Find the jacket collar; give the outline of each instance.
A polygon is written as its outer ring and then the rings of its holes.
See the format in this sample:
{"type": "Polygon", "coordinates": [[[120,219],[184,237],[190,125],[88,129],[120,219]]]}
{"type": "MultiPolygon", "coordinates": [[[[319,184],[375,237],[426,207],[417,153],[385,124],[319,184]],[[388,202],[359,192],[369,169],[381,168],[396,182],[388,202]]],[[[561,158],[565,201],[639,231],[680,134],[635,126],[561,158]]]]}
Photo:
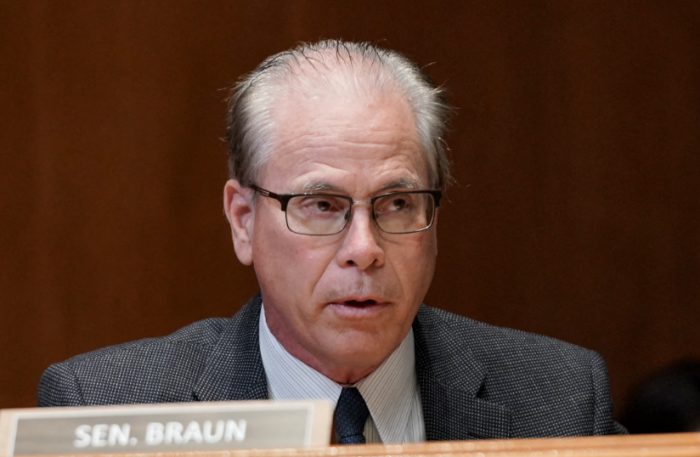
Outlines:
{"type": "Polygon", "coordinates": [[[262,302],[259,292],[253,298],[246,303],[223,330],[218,342],[208,356],[205,367],[194,388],[194,398],[200,401],[249,400],[268,399],[267,383],[259,348],[259,319],[262,302]]]}
{"type": "Polygon", "coordinates": [[[507,438],[511,436],[512,415],[509,409],[501,405],[481,398],[485,391],[488,378],[486,370],[470,349],[469,335],[450,328],[450,323],[435,310],[423,305],[419,310],[413,325],[416,348],[416,369],[421,395],[427,440],[432,441],[477,439],[486,438],[507,438]]]}

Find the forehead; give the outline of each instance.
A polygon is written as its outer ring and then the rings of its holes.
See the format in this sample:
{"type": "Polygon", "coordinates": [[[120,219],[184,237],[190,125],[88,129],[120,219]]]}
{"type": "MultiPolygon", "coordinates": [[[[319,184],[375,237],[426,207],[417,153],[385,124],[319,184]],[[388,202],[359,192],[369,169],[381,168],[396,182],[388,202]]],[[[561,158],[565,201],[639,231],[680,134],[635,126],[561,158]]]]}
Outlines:
{"type": "Polygon", "coordinates": [[[327,87],[308,91],[291,91],[277,101],[273,114],[275,127],[271,145],[272,152],[263,169],[263,177],[285,192],[331,188],[351,192],[361,189],[370,192],[395,185],[399,187],[426,187],[428,182],[426,161],[420,143],[413,114],[407,101],[396,90],[380,91],[341,90],[327,87]]]}

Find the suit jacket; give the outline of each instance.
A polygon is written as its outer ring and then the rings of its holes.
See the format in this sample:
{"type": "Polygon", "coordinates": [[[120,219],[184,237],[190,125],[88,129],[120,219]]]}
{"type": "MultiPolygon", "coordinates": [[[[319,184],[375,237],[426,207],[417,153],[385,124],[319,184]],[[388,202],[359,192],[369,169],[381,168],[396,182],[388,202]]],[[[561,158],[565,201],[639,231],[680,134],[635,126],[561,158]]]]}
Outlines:
{"type": "MultiPolygon", "coordinates": [[[[413,324],[416,353],[416,368],[428,440],[451,440],[545,436],[562,436],[625,433],[624,429],[612,420],[606,367],[601,357],[595,352],[551,338],[521,331],[493,326],[422,305],[413,324]]],[[[166,337],[146,339],[101,349],[77,356],[49,367],[39,381],[39,406],[91,405],[268,399],[267,383],[259,349],[258,328],[261,300],[258,293],[232,318],[215,318],[198,321],[166,337]]]]}

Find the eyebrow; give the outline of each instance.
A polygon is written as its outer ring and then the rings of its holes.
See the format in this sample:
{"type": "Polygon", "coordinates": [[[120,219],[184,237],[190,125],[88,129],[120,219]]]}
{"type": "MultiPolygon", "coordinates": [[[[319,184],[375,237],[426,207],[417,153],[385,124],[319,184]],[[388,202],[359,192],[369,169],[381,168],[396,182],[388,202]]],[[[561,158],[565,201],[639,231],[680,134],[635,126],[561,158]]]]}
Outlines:
{"type": "Polygon", "coordinates": [[[385,185],[380,189],[381,191],[395,189],[399,188],[402,189],[415,189],[419,187],[419,182],[414,179],[401,178],[391,182],[385,185]]]}
{"type": "Polygon", "coordinates": [[[313,181],[305,183],[302,187],[302,192],[310,192],[327,191],[342,192],[338,187],[331,184],[327,182],[321,181],[313,181]]]}
{"type": "MultiPolygon", "coordinates": [[[[312,181],[304,184],[302,187],[302,192],[309,192],[330,191],[342,193],[343,191],[337,186],[325,181],[312,181]]],[[[395,189],[414,189],[419,187],[419,183],[416,179],[400,178],[396,180],[386,184],[379,189],[379,192],[395,189]]]]}

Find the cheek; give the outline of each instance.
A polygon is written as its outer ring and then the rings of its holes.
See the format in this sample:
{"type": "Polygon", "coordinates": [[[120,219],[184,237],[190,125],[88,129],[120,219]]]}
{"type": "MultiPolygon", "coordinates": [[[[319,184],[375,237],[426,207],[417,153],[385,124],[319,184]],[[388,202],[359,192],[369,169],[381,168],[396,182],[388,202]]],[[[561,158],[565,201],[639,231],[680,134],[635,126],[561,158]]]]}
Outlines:
{"type": "Polygon", "coordinates": [[[297,309],[297,303],[309,303],[311,295],[316,284],[328,265],[329,259],[333,258],[332,253],[328,254],[327,246],[319,245],[319,239],[295,234],[289,231],[283,220],[275,219],[275,214],[261,212],[256,218],[255,224],[256,230],[253,242],[253,264],[261,287],[266,295],[280,305],[288,306],[292,309],[297,309]]]}
{"type": "Polygon", "coordinates": [[[253,240],[253,263],[261,288],[265,291],[271,292],[276,283],[283,285],[289,281],[288,277],[293,269],[283,268],[285,264],[295,263],[294,256],[294,246],[287,238],[284,220],[280,221],[276,214],[272,213],[266,208],[259,207],[255,216],[255,230],[253,240]]]}
{"type": "Polygon", "coordinates": [[[432,280],[435,268],[437,249],[437,243],[434,233],[428,232],[397,249],[397,262],[395,262],[395,267],[398,276],[403,285],[407,297],[414,301],[422,302],[432,280]]]}

